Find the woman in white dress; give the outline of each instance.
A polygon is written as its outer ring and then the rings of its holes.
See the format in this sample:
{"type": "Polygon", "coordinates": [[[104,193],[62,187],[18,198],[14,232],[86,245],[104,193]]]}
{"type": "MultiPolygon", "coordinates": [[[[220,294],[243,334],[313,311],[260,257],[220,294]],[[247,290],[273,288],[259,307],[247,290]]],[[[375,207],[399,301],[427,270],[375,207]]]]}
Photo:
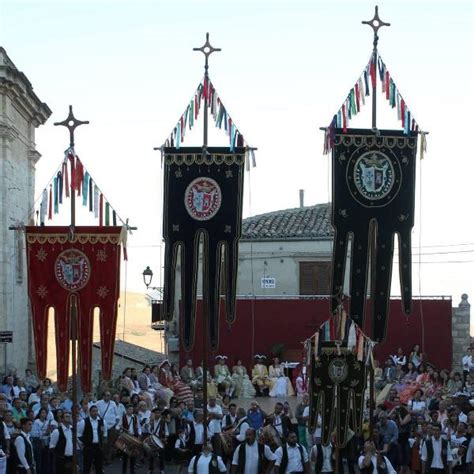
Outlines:
{"type": "Polygon", "coordinates": [[[272,383],[271,388],[269,393],[270,397],[284,397],[293,396],[295,393],[292,385],[288,377],[285,376],[283,363],[282,365],[278,358],[274,358],[273,363],[269,368],[269,377],[272,383]]]}

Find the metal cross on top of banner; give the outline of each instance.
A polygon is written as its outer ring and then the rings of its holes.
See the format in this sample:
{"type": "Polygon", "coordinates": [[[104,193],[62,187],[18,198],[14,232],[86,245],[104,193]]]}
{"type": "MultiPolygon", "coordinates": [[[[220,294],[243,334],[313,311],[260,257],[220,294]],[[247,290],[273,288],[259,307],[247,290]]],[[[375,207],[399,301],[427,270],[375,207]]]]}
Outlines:
{"type": "Polygon", "coordinates": [[[209,39],[209,34],[207,31],[206,36],[206,41],[202,47],[198,48],[193,48],[193,51],[198,51],[202,52],[205,56],[205,69],[207,75],[208,67],[208,59],[211,54],[215,52],[220,52],[222,48],[215,48],[210,44],[209,39]]]}
{"type": "Polygon", "coordinates": [[[375,6],[375,11],[374,16],[371,20],[367,21],[362,21],[362,24],[366,24],[370,26],[373,30],[374,34],[374,42],[373,40],[374,49],[378,48],[377,47],[379,37],[378,36],[378,30],[383,26],[390,26],[390,23],[387,23],[381,20],[378,13],[378,6],[375,6]]]}
{"type": "Polygon", "coordinates": [[[69,113],[67,117],[64,121],[54,123],[55,126],[64,126],[69,129],[70,141],[70,146],[73,147],[74,145],[74,136],[75,130],[78,126],[88,124],[91,122],[87,121],[83,121],[76,119],[73,113],[72,105],[69,105],[69,113]]]}
{"type": "MultiPolygon", "coordinates": [[[[374,16],[371,20],[367,21],[362,21],[362,24],[366,24],[370,26],[373,30],[374,35],[373,44],[372,61],[376,68],[378,58],[378,53],[377,49],[379,37],[378,34],[378,30],[383,26],[390,26],[390,23],[383,22],[380,18],[378,12],[378,6],[375,6],[375,11],[374,16]]],[[[373,86],[372,101],[372,128],[375,129],[377,128],[377,89],[376,91],[377,74],[375,74],[374,79],[375,82],[373,86]]]]}
{"type": "MultiPolygon", "coordinates": [[[[208,82],[209,78],[208,71],[209,65],[208,60],[210,55],[215,52],[220,52],[222,48],[215,48],[210,44],[209,39],[209,33],[206,33],[206,41],[202,47],[198,48],[193,48],[193,51],[199,51],[203,53],[205,57],[205,79],[204,81],[205,87],[208,87],[208,82]]],[[[204,114],[203,137],[203,154],[205,154],[208,141],[208,98],[205,94],[204,101],[204,114]]]]}

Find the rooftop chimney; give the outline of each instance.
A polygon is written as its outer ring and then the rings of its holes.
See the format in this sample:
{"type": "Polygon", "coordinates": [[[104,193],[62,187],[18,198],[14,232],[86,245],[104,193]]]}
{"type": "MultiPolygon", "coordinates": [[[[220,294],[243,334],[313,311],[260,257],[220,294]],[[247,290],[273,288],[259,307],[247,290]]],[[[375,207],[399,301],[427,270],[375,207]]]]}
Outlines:
{"type": "Polygon", "coordinates": [[[305,190],[301,189],[299,191],[299,198],[300,204],[300,208],[303,208],[304,206],[304,191],[305,190]]]}

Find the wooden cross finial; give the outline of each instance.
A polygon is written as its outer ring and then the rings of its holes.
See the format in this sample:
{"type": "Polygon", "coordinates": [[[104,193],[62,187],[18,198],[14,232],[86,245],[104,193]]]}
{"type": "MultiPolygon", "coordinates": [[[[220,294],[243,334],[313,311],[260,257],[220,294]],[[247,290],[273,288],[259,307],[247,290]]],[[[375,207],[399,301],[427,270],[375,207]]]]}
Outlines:
{"type": "Polygon", "coordinates": [[[374,49],[378,48],[377,47],[379,37],[378,36],[378,30],[383,26],[390,26],[390,23],[383,22],[380,18],[378,12],[378,6],[375,6],[375,11],[374,16],[371,20],[367,21],[362,21],[362,24],[366,24],[370,26],[373,30],[374,34],[374,42],[373,40],[374,49]]]}
{"type": "Polygon", "coordinates": [[[54,123],[55,126],[64,126],[69,129],[70,141],[70,146],[73,147],[74,145],[74,136],[75,130],[79,125],[89,124],[89,121],[81,121],[76,119],[73,113],[72,105],[69,105],[69,113],[67,117],[64,121],[54,123]]]}
{"type": "Polygon", "coordinates": [[[202,52],[205,56],[205,70],[207,74],[208,68],[208,59],[209,57],[212,53],[221,51],[221,48],[215,48],[210,44],[209,39],[209,33],[206,33],[206,41],[202,47],[198,48],[193,48],[193,51],[198,51],[202,52]]]}

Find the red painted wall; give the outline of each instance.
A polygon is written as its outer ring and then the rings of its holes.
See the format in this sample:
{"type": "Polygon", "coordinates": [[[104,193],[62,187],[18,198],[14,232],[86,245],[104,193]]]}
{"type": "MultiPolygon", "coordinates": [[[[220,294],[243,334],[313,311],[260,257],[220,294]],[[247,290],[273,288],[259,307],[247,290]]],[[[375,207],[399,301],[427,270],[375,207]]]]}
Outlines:
{"type": "MultiPolygon", "coordinates": [[[[219,350],[210,354],[209,365],[214,366],[214,355],[219,354],[228,355],[228,365],[233,366],[235,358],[241,358],[246,367],[251,367],[254,353],[270,355],[271,347],[277,343],[284,343],[287,350],[302,350],[301,342],[313,334],[318,326],[328,318],[329,314],[328,300],[286,300],[257,299],[255,300],[237,300],[237,321],[229,326],[221,315],[219,350]]],[[[451,299],[425,299],[413,301],[413,312],[408,318],[402,312],[400,300],[391,300],[389,321],[386,341],[376,346],[376,358],[383,361],[400,346],[408,353],[415,344],[420,344],[429,361],[439,368],[450,368],[452,357],[452,339],[451,332],[452,304],[451,299]]],[[[199,303],[196,330],[196,342],[192,351],[187,353],[182,349],[180,355],[182,364],[187,356],[192,357],[195,365],[201,360],[202,349],[201,308],[199,303]]]]}

